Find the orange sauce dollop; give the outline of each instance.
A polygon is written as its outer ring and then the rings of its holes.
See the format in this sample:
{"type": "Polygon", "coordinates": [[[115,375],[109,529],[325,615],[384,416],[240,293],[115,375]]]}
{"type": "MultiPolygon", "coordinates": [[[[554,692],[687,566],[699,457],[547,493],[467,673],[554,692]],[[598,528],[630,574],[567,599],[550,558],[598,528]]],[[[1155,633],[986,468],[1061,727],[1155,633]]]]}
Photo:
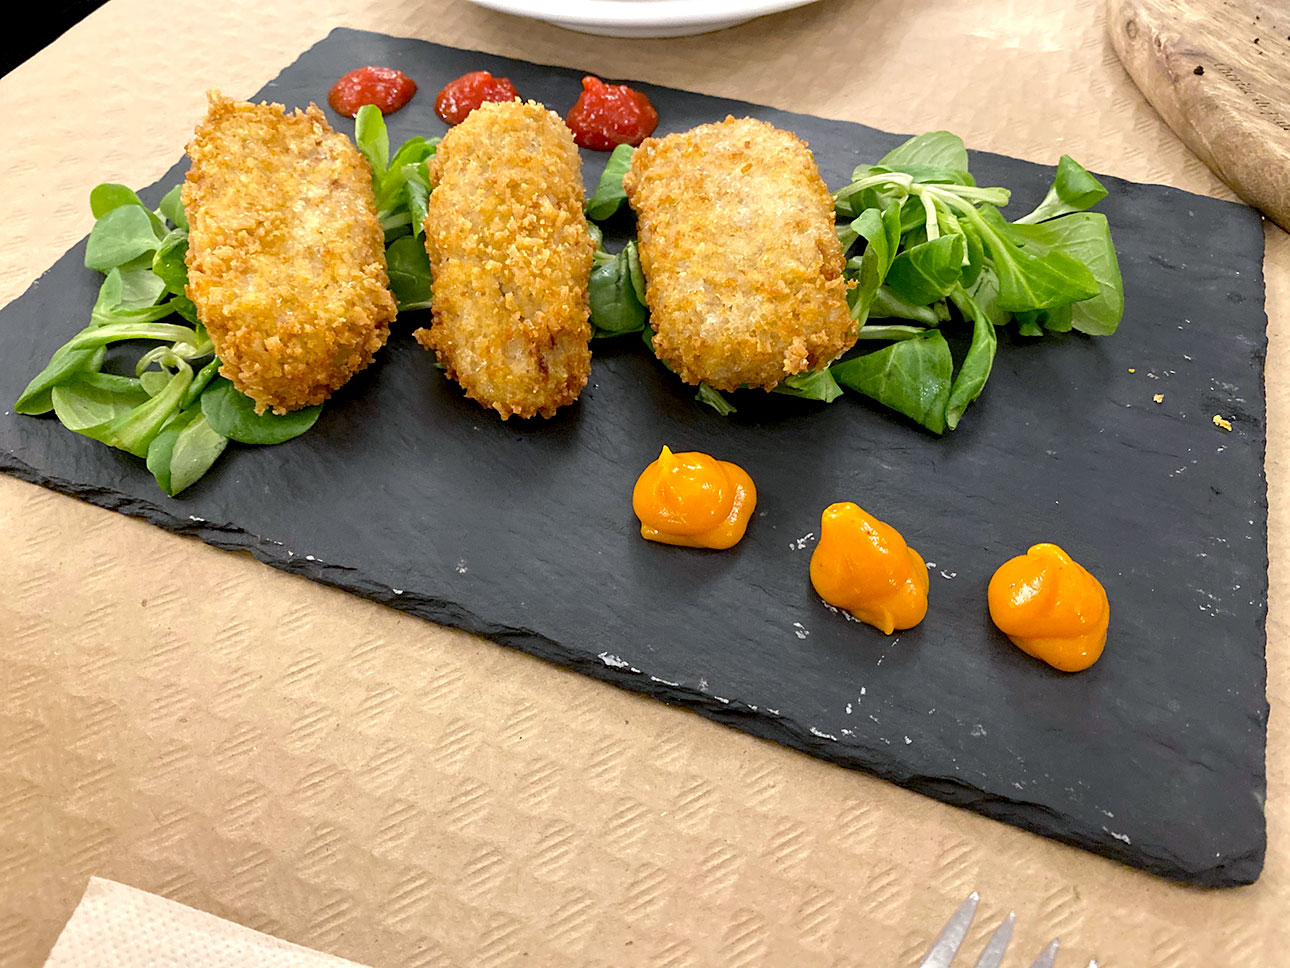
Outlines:
{"type": "Polygon", "coordinates": [[[928,605],[929,579],[925,563],[894,528],[872,516],[850,501],[830,505],[823,513],[819,541],[811,557],[810,576],[815,591],[828,603],[849,612],[858,619],[879,629],[885,634],[914,627],[925,617],[928,605]]]}
{"type": "Polygon", "coordinates": [[[1105,590],[1099,581],[1055,544],[1043,543],[1031,547],[1025,555],[1013,558],[998,568],[988,586],[989,609],[993,621],[1021,650],[1061,671],[1074,672],[1088,668],[1101,656],[1105,644],[1109,622],[1109,603],[1105,590]]]}
{"type": "Polygon", "coordinates": [[[750,477],[740,466],[696,452],[674,453],[664,445],[658,459],[647,466],[636,481],[632,498],[633,510],[640,520],[642,538],[672,545],[720,550],[733,547],[743,536],[756,503],[756,489],[750,477]]]}

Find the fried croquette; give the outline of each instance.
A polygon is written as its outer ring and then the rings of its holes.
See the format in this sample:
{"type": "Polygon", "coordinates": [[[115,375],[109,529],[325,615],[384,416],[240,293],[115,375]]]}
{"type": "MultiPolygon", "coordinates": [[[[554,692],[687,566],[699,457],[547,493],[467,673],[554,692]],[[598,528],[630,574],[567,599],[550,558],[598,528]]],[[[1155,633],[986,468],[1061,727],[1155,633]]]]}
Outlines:
{"type": "Polygon", "coordinates": [[[222,363],[220,372],[256,403],[257,413],[269,408],[278,414],[321,402],[367,365],[386,341],[397,306],[388,286],[383,231],[378,221],[369,165],[347,138],[333,131],[316,105],[288,115],[282,105],[239,102],[210,92],[208,113],[186,150],[192,163],[181,193],[189,223],[187,291],[222,363]]]}
{"type": "Polygon", "coordinates": [[[562,119],[535,102],[485,102],[446,134],[428,165],[432,190],[424,226],[433,283],[433,325],[414,334],[474,400],[506,417],[552,416],[558,408],[577,399],[590,373],[588,284],[595,247],[584,216],[580,156],[562,119]]]}
{"type": "Polygon", "coordinates": [[[725,120],[646,141],[636,150],[623,183],[629,202],[637,214],[638,242],[656,354],[690,384],[705,383],[719,390],[734,390],[744,385],[771,389],[787,376],[826,365],[856,342],[856,328],[846,305],[843,255],[835,230],[833,202],[806,144],[791,133],[753,118],[725,120]]]}

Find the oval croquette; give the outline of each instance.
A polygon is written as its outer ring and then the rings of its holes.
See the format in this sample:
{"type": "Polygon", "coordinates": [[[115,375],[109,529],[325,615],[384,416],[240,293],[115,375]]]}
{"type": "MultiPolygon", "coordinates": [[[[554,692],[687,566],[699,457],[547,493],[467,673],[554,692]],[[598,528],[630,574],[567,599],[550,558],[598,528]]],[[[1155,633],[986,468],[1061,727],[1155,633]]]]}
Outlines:
{"type": "Polygon", "coordinates": [[[322,402],[368,364],[386,340],[397,307],[388,287],[383,232],[377,218],[369,166],[348,139],[332,130],[316,105],[287,115],[282,105],[239,102],[211,92],[208,114],[186,149],[192,163],[181,193],[189,222],[187,291],[222,363],[221,373],[256,403],[257,413],[269,408],[281,413],[322,402]]]}
{"type": "Polygon", "coordinates": [[[728,119],[661,138],[649,138],[636,150],[623,184],[630,204],[636,212],[640,253],[656,354],[690,384],[704,383],[723,391],[749,386],[771,389],[788,376],[827,365],[856,342],[856,326],[847,309],[843,254],[835,230],[833,202],[806,144],[791,133],[755,119],[728,119]]]}
{"type": "Polygon", "coordinates": [[[446,134],[428,165],[432,186],[425,223],[425,241],[433,278],[432,327],[414,334],[473,399],[506,417],[552,416],[558,408],[577,399],[590,374],[588,286],[595,246],[584,217],[580,156],[563,120],[536,102],[485,102],[446,134]]]}

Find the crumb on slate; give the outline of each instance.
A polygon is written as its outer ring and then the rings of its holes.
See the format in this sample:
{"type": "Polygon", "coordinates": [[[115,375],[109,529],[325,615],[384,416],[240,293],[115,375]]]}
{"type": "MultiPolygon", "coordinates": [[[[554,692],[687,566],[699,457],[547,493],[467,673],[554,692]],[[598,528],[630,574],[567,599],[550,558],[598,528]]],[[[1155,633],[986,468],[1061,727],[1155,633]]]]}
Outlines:
{"type": "Polygon", "coordinates": [[[1129,373],[1132,374],[1136,372],[1136,368],[1131,367],[1127,369],[1129,373]]]}
{"type": "Polygon", "coordinates": [[[1153,395],[1153,401],[1157,404],[1163,403],[1164,397],[1163,393],[1158,393],[1153,395]]]}
{"type": "Polygon", "coordinates": [[[1224,418],[1219,414],[1215,414],[1212,419],[1213,424],[1226,432],[1230,432],[1232,429],[1232,423],[1224,418]]]}

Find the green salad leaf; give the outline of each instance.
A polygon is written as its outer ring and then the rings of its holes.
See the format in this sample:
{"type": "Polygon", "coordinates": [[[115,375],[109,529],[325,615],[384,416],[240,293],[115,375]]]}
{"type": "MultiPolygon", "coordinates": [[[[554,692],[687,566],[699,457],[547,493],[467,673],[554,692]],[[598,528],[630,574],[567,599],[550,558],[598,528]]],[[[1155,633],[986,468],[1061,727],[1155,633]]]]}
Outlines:
{"type": "Polygon", "coordinates": [[[1036,223],[1069,213],[1086,211],[1108,194],[1106,187],[1068,155],[1063,154],[1059,161],[1054,181],[1045,197],[1033,211],[1015,221],[1019,224],[1036,223]]]}
{"type": "Polygon", "coordinates": [[[368,161],[372,169],[374,178],[385,173],[389,166],[389,142],[387,130],[381,110],[374,105],[368,104],[360,107],[355,117],[355,143],[359,151],[368,161]]]}
{"type": "Polygon", "coordinates": [[[854,271],[854,285],[847,297],[852,318],[861,326],[866,322],[873,301],[884,282],[887,274],[897,256],[900,240],[900,206],[891,204],[884,211],[877,208],[868,208],[849,224],[855,238],[864,238],[867,244],[861,257],[848,261],[848,267],[854,271]]]}
{"type": "Polygon", "coordinates": [[[149,445],[146,457],[147,466],[159,485],[167,494],[174,496],[201,478],[223,452],[229,439],[215,431],[199,409],[188,409],[175,414],[149,445]]]}
{"type": "Polygon", "coordinates": [[[941,130],[913,137],[873,164],[856,166],[851,183],[834,193],[837,215],[846,222],[838,231],[842,246],[864,245],[860,253],[847,259],[852,315],[861,325],[871,317],[903,322],[861,328],[861,341],[888,340],[889,347],[834,364],[831,371],[841,386],[879,401],[937,433],[954,429],[987,382],[998,350],[997,328],[1015,323],[1023,337],[1074,330],[1091,336],[1114,333],[1124,310],[1123,285],[1106,216],[1084,211],[1106,196],[1106,187],[1068,156],[1062,156],[1047,196],[1030,214],[1010,223],[999,210],[1012,196],[1006,188],[976,185],[962,140],[941,130]],[[947,337],[966,343],[956,367],[947,337]],[[894,220],[896,237],[886,230],[894,220]]]}
{"type": "Polygon", "coordinates": [[[61,423],[69,429],[140,457],[146,457],[149,444],[177,409],[180,398],[192,378],[191,368],[184,366],[167,380],[164,388],[154,396],[149,396],[138,380],[107,374],[78,374],[54,387],[51,392],[53,408],[61,423]]]}
{"type": "Polygon", "coordinates": [[[372,183],[380,221],[385,231],[386,259],[389,282],[400,312],[432,308],[432,275],[424,241],[424,227],[431,190],[427,163],[436,153],[440,139],[416,136],[407,140],[390,157],[388,134],[383,115],[374,105],[363,105],[355,119],[355,142],[372,169],[372,183]]]}
{"type": "MultiPolygon", "coordinates": [[[[889,318],[899,318],[911,320],[925,326],[934,326],[950,318],[942,300],[928,305],[917,305],[896,294],[890,287],[884,285],[879,287],[870,305],[869,317],[882,319],[889,318]]],[[[874,328],[866,326],[866,330],[874,328]]]]}
{"type": "Polygon", "coordinates": [[[116,208],[127,206],[135,206],[146,211],[146,207],[135,191],[127,186],[115,183],[101,183],[91,190],[89,201],[92,215],[96,220],[100,219],[116,208]]]}
{"type": "Polygon", "coordinates": [[[68,429],[101,439],[96,428],[105,428],[118,418],[130,412],[137,406],[148,401],[150,397],[137,380],[111,374],[82,372],[68,378],[52,389],[53,406],[60,421],[68,429]]]}
{"type": "Polygon", "coordinates": [[[190,227],[182,202],[182,185],[175,185],[163,196],[156,213],[160,217],[169,221],[178,229],[182,230],[186,233],[190,227]]]}
{"type": "Polygon", "coordinates": [[[1075,257],[1057,249],[1041,254],[1019,244],[1012,228],[994,207],[986,206],[973,216],[999,280],[1000,292],[998,303],[1000,308],[1013,312],[1054,308],[1096,296],[1100,290],[1090,268],[1075,257]]]}
{"type": "Polygon", "coordinates": [[[935,433],[943,433],[946,427],[945,414],[951,391],[953,363],[948,343],[938,329],[930,329],[919,335],[893,343],[886,347],[833,365],[829,371],[839,385],[864,395],[909,417],[935,433]]]}
{"type": "Polygon", "coordinates": [[[967,171],[969,167],[967,150],[961,138],[948,131],[940,130],[925,133],[912,137],[883,156],[877,164],[893,171],[904,171],[911,166],[918,167],[967,171]]]}
{"type": "Polygon", "coordinates": [[[997,350],[997,336],[994,324],[960,287],[950,294],[955,305],[973,325],[971,341],[968,351],[953,381],[945,408],[945,424],[948,429],[955,429],[964,411],[981,393],[991,371],[997,350]]]}
{"type": "Polygon", "coordinates": [[[909,247],[900,252],[891,265],[885,279],[885,286],[896,296],[913,306],[924,307],[941,300],[959,284],[967,248],[962,234],[940,236],[909,247]]]}
{"type": "Polygon", "coordinates": [[[185,391],[180,403],[180,408],[186,410],[194,405],[218,373],[221,362],[216,356],[210,360],[195,376],[185,391]]]}
{"type": "Polygon", "coordinates": [[[200,399],[201,410],[210,424],[217,432],[230,439],[247,444],[268,445],[281,443],[299,436],[313,426],[322,410],[321,404],[278,415],[268,410],[260,414],[255,413],[255,402],[237,390],[231,382],[221,376],[213,380],[200,399]]]}
{"type": "Polygon", "coordinates": [[[88,238],[84,260],[86,267],[104,272],[127,264],[138,257],[151,254],[158,248],[161,240],[154,228],[152,213],[141,205],[123,204],[112,208],[96,221],[88,238]]]}
{"type": "Polygon", "coordinates": [[[611,255],[599,248],[594,259],[589,284],[590,314],[594,337],[609,337],[638,332],[646,328],[648,314],[644,299],[644,283],[635,242],[630,240],[618,253],[611,255]]]}
{"type": "Polygon", "coordinates": [[[629,240],[624,247],[625,258],[631,284],[638,302],[643,306],[647,305],[646,288],[645,278],[639,255],[638,246],[635,240],[629,240]]]}
{"type": "Polygon", "coordinates": [[[32,379],[14,404],[14,412],[30,415],[39,415],[53,410],[52,389],[82,373],[96,373],[102,365],[107,347],[72,350],[65,345],[54,352],[48,364],[32,379]]]}
{"type": "MultiPolygon", "coordinates": [[[[149,210],[135,192],[127,186],[113,183],[103,183],[91,190],[90,205],[92,214],[97,221],[115,209],[130,206],[136,207],[146,213],[157,237],[163,237],[167,230],[165,223],[166,215],[161,209],[155,212],[149,210]]],[[[171,192],[177,196],[181,186],[177,186],[171,192]]],[[[185,220],[182,227],[186,229],[187,225],[185,220]]],[[[163,199],[163,208],[168,203],[163,199]]]]}
{"type": "Polygon", "coordinates": [[[414,235],[405,235],[396,239],[387,247],[386,254],[388,273],[391,289],[395,295],[399,312],[430,307],[432,298],[430,265],[423,241],[414,235]]]}
{"type": "MultiPolygon", "coordinates": [[[[127,186],[105,182],[90,192],[90,208],[96,220],[86,244],[85,265],[105,273],[87,325],[53,353],[48,364],[30,381],[14,405],[15,411],[32,416],[52,412],[66,428],[145,459],[149,470],[166,494],[177,495],[206,474],[230,442],[269,445],[292,439],[314,425],[322,407],[314,406],[282,415],[255,413],[255,403],[217,374],[221,364],[187,292],[188,221],[179,184],[168,190],[154,212],[127,186]],[[108,346],[138,339],[155,343],[137,358],[133,376],[102,372],[108,346]]],[[[367,106],[356,120],[355,141],[372,168],[373,189],[387,240],[386,258],[390,283],[400,311],[429,307],[432,299],[430,266],[422,237],[430,186],[426,162],[436,151],[438,139],[411,138],[390,157],[387,131],[380,110],[367,106]]],[[[629,289],[639,261],[625,263],[629,289]]]]}
{"type": "Polygon", "coordinates": [[[721,416],[725,417],[737,412],[736,407],[719,391],[702,382],[698,386],[695,397],[696,401],[712,408],[721,416]]]}
{"type": "Polygon", "coordinates": [[[800,398],[814,400],[829,403],[841,396],[843,392],[828,368],[815,371],[809,371],[789,376],[776,386],[772,392],[800,398]]]}
{"type": "Polygon", "coordinates": [[[416,136],[405,142],[390,157],[388,132],[381,111],[373,105],[363,105],[355,117],[355,143],[372,170],[372,183],[380,222],[386,233],[387,255],[388,260],[388,246],[403,236],[423,236],[428,198],[431,190],[427,162],[436,152],[440,139],[416,136]]]}
{"type": "Polygon", "coordinates": [[[149,446],[162,428],[178,410],[181,400],[193,377],[192,368],[182,364],[160,392],[134,407],[129,412],[119,415],[104,427],[98,435],[90,434],[103,442],[128,452],[137,457],[146,458],[149,446]]]}
{"type": "MultiPolygon", "coordinates": [[[[773,392],[830,403],[846,390],[868,396],[938,434],[955,429],[971,403],[983,393],[999,349],[998,327],[1014,325],[1028,337],[1073,330],[1093,336],[1114,333],[1124,309],[1122,280],[1106,217],[1086,210],[1106,195],[1105,186],[1068,156],[1062,156],[1047,197],[1028,216],[1010,223],[999,209],[1012,200],[1009,188],[977,184],[963,140],[949,131],[934,131],[910,138],[874,162],[855,166],[851,183],[834,192],[838,241],[846,256],[847,302],[858,331],[857,349],[828,368],[784,379],[773,392]]],[[[644,278],[633,240],[617,253],[605,251],[600,230],[593,224],[590,229],[598,244],[589,288],[594,337],[639,332],[652,351],[644,278]]],[[[591,219],[609,219],[623,203],[622,176],[630,168],[632,149],[623,146],[609,159],[586,210],[591,219]]],[[[710,387],[701,385],[696,398],[722,413],[733,412],[730,400],[710,387]]]]}
{"type": "Polygon", "coordinates": [[[156,280],[150,285],[162,287],[152,301],[155,302],[162,292],[167,292],[181,296],[185,295],[187,280],[186,256],[188,249],[188,236],[186,230],[176,228],[167,234],[154,253],[150,266],[145,270],[136,270],[143,280],[156,280]]]}
{"type": "Polygon", "coordinates": [[[1042,257],[1050,257],[1052,253],[1060,253],[1079,262],[1090,271],[1097,287],[1096,295],[1070,304],[1070,328],[1091,335],[1109,335],[1115,332],[1123,313],[1124,304],[1122,280],[1108,221],[1102,213],[1078,212],[1061,216],[1039,224],[1012,224],[1008,226],[1009,237],[1027,250],[1042,257]]]}
{"type": "Polygon", "coordinates": [[[626,201],[626,196],[623,186],[623,177],[630,168],[634,148],[628,144],[621,144],[614,148],[601,175],[595,193],[585,204],[586,217],[596,221],[603,221],[618,211],[626,201]]]}

